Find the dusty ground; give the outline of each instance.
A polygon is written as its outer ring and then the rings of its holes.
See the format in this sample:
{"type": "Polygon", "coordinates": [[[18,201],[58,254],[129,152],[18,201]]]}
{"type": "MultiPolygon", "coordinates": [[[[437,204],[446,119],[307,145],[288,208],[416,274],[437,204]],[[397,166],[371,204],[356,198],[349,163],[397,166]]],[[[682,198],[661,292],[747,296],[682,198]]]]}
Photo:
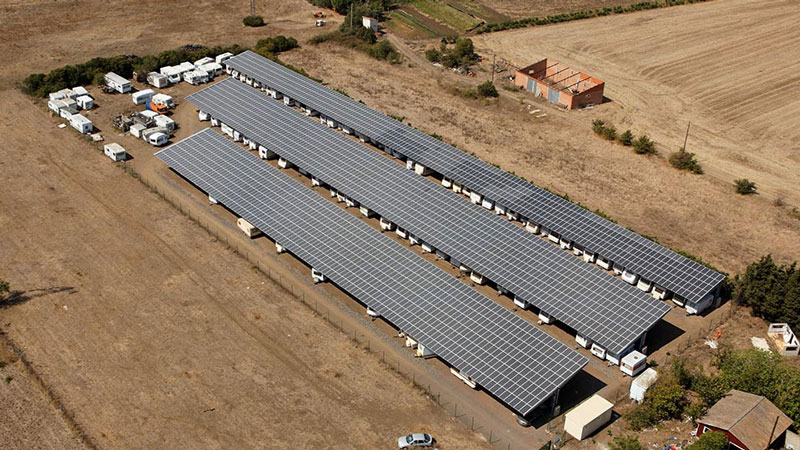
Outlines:
{"type": "MultiPolygon", "coordinates": [[[[345,336],[325,323],[154,194],[106,160],[70,129],[58,129],[44,111],[35,107],[19,92],[8,92],[0,114],[0,132],[3,136],[0,228],[4,236],[0,272],[23,297],[16,305],[1,310],[3,331],[18,345],[47,385],[51,386],[97,446],[112,448],[235,448],[257,447],[282,435],[270,448],[381,448],[409,429],[435,430],[444,448],[482,448],[482,442],[374,358],[356,349],[345,336]],[[36,142],[29,136],[39,128],[36,142]]],[[[17,422],[6,417],[1,428],[11,436],[22,433],[29,418],[22,415],[17,422]]],[[[46,433],[37,441],[21,443],[20,449],[49,443],[46,433]]],[[[47,416],[47,404],[29,414],[47,416]]],[[[16,379],[0,389],[17,389],[16,379]]],[[[58,427],[41,425],[57,436],[58,427]]]]}

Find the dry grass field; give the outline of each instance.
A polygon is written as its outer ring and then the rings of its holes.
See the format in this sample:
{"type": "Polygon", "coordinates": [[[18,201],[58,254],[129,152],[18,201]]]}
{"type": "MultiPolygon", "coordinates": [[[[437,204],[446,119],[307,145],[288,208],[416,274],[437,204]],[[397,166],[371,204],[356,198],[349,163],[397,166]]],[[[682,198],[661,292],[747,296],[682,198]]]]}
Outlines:
{"type": "Polygon", "coordinates": [[[665,152],[674,151],[681,145],[688,121],[692,122],[688,149],[697,153],[708,175],[730,182],[743,177],[756,181],[762,193],[772,199],[780,197],[797,206],[800,202],[800,155],[797,144],[800,139],[800,105],[794,93],[800,86],[800,28],[794,26],[800,18],[800,8],[792,0],[729,0],[570,23],[553,27],[543,27],[483,35],[475,39],[479,46],[490,49],[521,66],[545,57],[554,58],[606,80],[606,95],[612,103],[596,109],[592,115],[606,117],[621,126],[649,134],[662,144],[665,152]]]}
{"type": "MultiPolygon", "coordinates": [[[[331,45],[312,46],[304,40],[321,31],[313,26],[313,7],[304,0],[256,3],[269,25],[258,30],[241,26],[250,2],[178,1],[168,7],[156,1],[30,1],[0,4],[0,24],[10,37],[0,48],[5,63],[0,73],[0,230],[0,276],[24,293],[25,302],[0,310],[0,326],[97,446],[105,448],[379,448],[409,429],[435,430],[443,449],[483,449],[487,445],[376,360],[356,350],[351,342],[154,194],[92,151],[89,144],[70,129],[58,130],[44,109],[12,88],[23,76],[100,56],[153,53],[186,44],[250,44],[263,37],[284,34],[299,38],[303,47],[280,57],[382,112],[405,116],[407,121],[482,158],[615,217],[623,225],[700,256],[732,273],[768,251],[784,262],[800,255],[800,222],[789,210],[800,203],[797,102],[782,93],[797,85],[798,10],[791,1],[731,0],[478,36],[475,43],[485,58],[493,53],[521,65],[548,55],[607,79],[609,102],[590,111],[564,112],[514,91],[497,101],[475,101],[453,94],[452,87],[483,81],[488,73],[471,80],[432,68],[412,52],[404,64],[392,65],[331,45]],[[658,140],[662,156],[646,158],[600,140],[589,130],[593,118],[603,118],[658,140]],[[694,124],[688,148],[698,154],[708,174],[696,177],[667,167],[663,155],[679,144],[688,119],[694,124]],[[735,195],[730,181],[741,176],[755,180],[764,194],[750,198],[735,195]],[[548,116],[535,119],[529,108],[542,109],[548,116]],[[291,440],[270,441],[288,431],[291,440]],[[350,441],[331,442],[331,436],[346,436],[350,441]],[[780,195],[788,206],[773,206],[780,195]]],[[[82,448],[73,428],[11,353],[0,357],[10,363],[0,373],[14,378],[0,385],[0,400],[22,414],[0,418],[0,441],[12,448],[82,448]]],[[[571,10],[574,2],[528,2],[533,6],[556,9],[537,12],[504,0],[491,5],[503,14],[526,16],[571,10]]],[[[95,113],[108,118],[117,112],[102,103],[95,113]]],[[[106,139],[115,141],[115,131],[105,127],[106,139]]]]}

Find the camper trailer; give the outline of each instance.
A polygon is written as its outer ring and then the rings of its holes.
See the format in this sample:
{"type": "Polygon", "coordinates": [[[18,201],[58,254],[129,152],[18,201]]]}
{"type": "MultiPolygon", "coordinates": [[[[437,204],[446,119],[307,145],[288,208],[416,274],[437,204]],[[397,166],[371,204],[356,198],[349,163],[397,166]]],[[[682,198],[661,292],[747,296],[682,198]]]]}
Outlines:
{"type": "Polygon", "coordinates": [[[161,127],[166,129],[168,131],[174,131],[176,127],[175,122],[170,118],[166,116],[162,115],[158,115],[154,117],[154,121],[157,127],[161,127]]]}
{"type": "Polygon", "coordinates": [[[93,132],[93,125],[91,121],[87,118],[79,114],[74,114],[69,117],[69,121],[72,127],[74,128],[82,134],[87,134],[93,132]]]}
{"type": "Polygon", "coordinates": [[[165,128],[159,127],[155,127],[142,131],[141,134],[142,139],[154,146],[161,146],[167,143],[169,137],[168,132],[165,128]]]}
{"type": "Polygon", "coordinates": [[[138,91],[131,94],[132,99],[134,104],[138,105],[147,103],[152,98],[155,93],[152,89],[146,89],[144,90],[138,91]]]}
{"type": "Polygon", "coordinates": [[[92,109],[94,105],[94,101],[92,97],[88,95],[82,95],[76,98],[76,102],[79,107],[84,110],[88,110],[92,109]]]}
{"type": "Polygon", "coordinates": [[[146,80],[148,84],[157,88],[164,88],[169,86],[170,84],[169,80],[167,76],[163,74],[155,72],[150,72],[147,76],[146,80]]]}
{"type": "Polygon", "coordinates": [[[216,56],[215,61],[218,64],[222,64],[234,55],[230,52],[226,52],[216,56]]]}
{"type": "Polygon", "coordinates": [[[192,85],[197,85],[207,83],[209,79],[208,74],[204,71],[200,69],[193,69],[183,73],[183,80],[192,85]]]}
{"type": "Polygon", "coordinates": [[[126,93],[131,91],[131,84],[129,81],[113,72],[108,72],[104,77],[105,84],[109,87],[115,91],[119,93],[126,93]]]}
{"type": "Polygon", "coordinates": [[[162,105],[168,108],[174,108],[176,105],[171,96],[161,93],[154,94],[151,99],[151,102],[156,105],[162,105]]]}
{"type": "Polygon", "coordinates": [[[178,67],[170,66],[165,66],[160,69],[160,73],[165,76],[170,84],[176,84],[180,82],[182,73],[178,67]]]}
{"type": "Polygon", "coordinates": [[[237,222],[237,226],[251,239],[257,237],[262,233],[254,226],[246,220],[242,218],[238,218],[237,222]]]}
{"type": "Polygon", "coordinates": [[[108,157],[113,161],[122,161],[126,159],[127,155],[125,149],[120,145],[116,143],[110,143],[104,145],[104,154],[108,157]]]}

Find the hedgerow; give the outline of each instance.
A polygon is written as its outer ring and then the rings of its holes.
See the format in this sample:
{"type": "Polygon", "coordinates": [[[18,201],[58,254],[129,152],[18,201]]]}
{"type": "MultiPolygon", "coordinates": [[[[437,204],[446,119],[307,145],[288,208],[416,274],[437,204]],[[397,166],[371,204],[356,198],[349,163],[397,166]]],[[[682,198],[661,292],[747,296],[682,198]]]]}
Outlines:
{"type": "Polygon", "coordinates": [[[676,6],[680,5],[705,2],[710,0],[666,0],[664,1],[646,1],[634,3],[627,6],[622,6],[606,7],[599,9],[582,10],[542,17],[532,17],[502,22],[490,23],[483,26],[476,31],[478,34],[520,28],[545,25],[584,19],[615,14],[623,14],[631,12],[676,6]]]}

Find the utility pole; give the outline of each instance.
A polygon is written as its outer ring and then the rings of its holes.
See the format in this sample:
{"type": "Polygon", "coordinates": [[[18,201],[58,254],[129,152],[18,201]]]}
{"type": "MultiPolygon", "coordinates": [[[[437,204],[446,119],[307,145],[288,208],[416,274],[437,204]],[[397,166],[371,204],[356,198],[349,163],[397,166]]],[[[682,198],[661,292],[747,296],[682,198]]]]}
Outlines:
{"type": "Polygon", "coordinates": [[[353,3],[351,3],[350,6],[350,27],[352,30],[353,26],[353,3]]]}
{"type": "Polygon", "coordinates": [[[689,122],[687,126],[687,127],[684,144],[681,150],[683,152],[687,151],[686,150],[686,146],[688,141],[689,130],[691,125],[691,122],[689,122]]]}
{"type": "Polygon", "coordinates": [[[492,85],[494,82],[495,66],[495,62],[496,54],[493,54],[493,59],[491,72],[491,79],[492,85]]]}
{"type": "Polygon", "coordinates": [[[250,14],[251,16],[255,16],[255,0],[251,0],[250,3],[250,14]]]}

